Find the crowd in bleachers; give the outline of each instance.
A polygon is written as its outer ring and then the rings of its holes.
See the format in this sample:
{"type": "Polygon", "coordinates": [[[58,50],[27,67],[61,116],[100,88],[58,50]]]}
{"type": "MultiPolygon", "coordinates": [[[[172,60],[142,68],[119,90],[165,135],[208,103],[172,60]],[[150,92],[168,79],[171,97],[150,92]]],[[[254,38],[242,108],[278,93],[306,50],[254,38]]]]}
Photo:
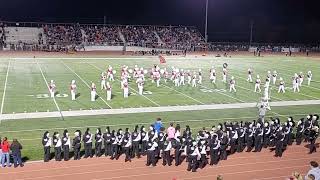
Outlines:
{"type": "Polygon", "coordinates": [[[146,25],[142,26],[132,25],[91,25],[69,24],[62,25],[52,24],[36,25],[43,28],[43,32],[38,35],[39,39],[37,44],[26,44],[22,42],[15,44],[6,43],[6,35],[5,30],[6,24],[0,22],[0,49],[9,48],[12,50],[20,50],[27,51],[31,50],[56,51],[63,51],[72,49],[76,49],[83,46],[89,45],[134,46],[153,48],[177,50],[198,51],[248,51],[252,47],[256,47],[262,52],[281,52],[283,48],[300,48],[300,52],[320,52],[320,45],[312,45],[290,44],[286,45],[280,44],[269,44],[253,43],[251,44],[242,42],[236,43],[214,42],[216,43],[205,43],[204,37],[201,34],[195,27],[177,26],[150,26],[146,25]]]}

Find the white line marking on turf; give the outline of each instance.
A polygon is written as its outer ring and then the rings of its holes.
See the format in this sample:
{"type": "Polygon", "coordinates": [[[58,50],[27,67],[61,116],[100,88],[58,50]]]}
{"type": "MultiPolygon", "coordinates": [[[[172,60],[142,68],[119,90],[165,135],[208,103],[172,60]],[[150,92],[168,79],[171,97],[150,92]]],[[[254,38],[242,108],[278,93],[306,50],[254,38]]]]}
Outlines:
{"type": "MultiPolygon", "coordinates": [[[[142,95],[143,97],[147,99],[151,102],[157,106],[161,106],[160,105],[149,98],[144,95],[142,95]]],[[[92,66],[98,70],[101,71],[102,71],[104,70],[100,68],[95,65],[91,64],[87,62],[87,64],[91,65],[92,66]]],[[[134,91],[134,92],[138,94],[138,92],[134,89],[129,86],[130,89],[134,91]]],[[[120,82],[117,78],[116,80],[119,82],[120,82]]]]}
{"type": "MultiPolygon", "coordinates": [[[[246,102],[241,100],[237,98],[236,98],[224,93],[218,91],[216,92],[225,96],[229,97],[233,99],[241,102],[243,103],[246,102]]],[[[214,90],[214,89],[201,85],[198,86],[203,87],[210,90],[214,90]]]]}
{"type": "MultiPolygon", "coordinates": [[[[89,89],[90,87],[90,85],[83,79],[73,70],[67,65],[62,61],[61,61],[64,66],[66,67],[78,77],[89,89]]],[[[99,93],[95,93],[99,96],[100,100],[101,98],[103,102],[111,109],[113,108],[102,98],[102,97],[97,94],[99,93]]]]}
{"type": "MultiPolygon", "coordinates": [[[[177,106],[170,106],[170,108],[166,107],[167,106],[157,107],[134,108],[112,109],[94,110],[72,111],[63,111],[64,117],[83,116],[99,115],[122,114],[150,113],[161,112],[165,112],[188,111],[208,110],[229,109],[233,109],[254,108],[258,107],[256,103],[235,103],[231,104],[223,104],[201,105],[177,106]]],[[[39,112],[37,113],[16,113],[15,115],[9,114],[3,114],[2,120],[11,120],[18,119],[27,120],[36,118],[40,118],[59,117],[56,112],[39,112]]],[[[285,107],[291,106],[314,105],[320,105],[320,100],[303,100],[301,101],[280,101],[270,102],[270,107],[285,107]]]]}
{"type": "MultiPolygon", "coordinates": [[[[248,117],[230,117],[214,119],[197,119],[181,120],[177,120],[163,121],[163,123],[168,123],[172,122],[176,123],[185,122],[194,122],[213,121],[225,120],[244,119],[253,119],[259,117],[257,116],[254,117],[250,116],[248,117]]],[[[79,129],[88,127],[89,128],[100,127],[104,127],[108,126],[112,127],[117,126],[128,126],[137,124],[140,125],[150,124],[150,122],[144,122],[142,123],[133,123],[127,124],[129,123],[123,124],[109,125],[109,124],[94,126],[85,126],[71,127],[67,127],[70,129],[75,129],[79,128],[79,129]]],[[[3,133],[11,133],[30,132],[36,131],[55,130],[62,130],[66,129],[66,127],[55,127],[57,128],[45,129],[34,129],[26,130],[8,131],[4,131],[0,132],[0,134],[3,133]]],[[[306,114],[297,114],[283,115],[279,115],[279,117],[299,116],[306,116],[307,112],[306,114]]],[[[267,117],[274,117],[272,116],[264,116],[267,117]]],[[[317,112],[316,114],[318,114],[317,112]]]]}
{"type": "Polygon", "coordinates": [[[0,125],[2,121],[2,119],[3,110],[5,98],[7,85],[8,76],[10,67],[10,59],[7,66],[7,71],[5,81],[3,93],[1,106],[0,115],[1,116],[0,119],[0,125]]]}
{"type": "MultiPolygon", "coordinates": [[[[50,88],[46,79],[43,72],[41,67],[38,62],[39,61],[36,62],[38,66],[42,76],[46,84],[46,86],[48,90],[49,92],[50,90],[50,88]]],[[[52,98],[56,107],[59,112],[62,119],[63,119],[63,115],[60,109],[60,108],[57,103],[55,97],[52,98]]],[[[47,111],[48,113],[48,110],[47,111]]]]}
{"type": "Polygon", "coordinates": [[[175,89],[163,84],[160,84],[163,86],[172,90],[173,90],[178,93],[182,95],[195,101],[201,104],[206,104],[194,98],[179,91],[178,91],[175,89]]]}

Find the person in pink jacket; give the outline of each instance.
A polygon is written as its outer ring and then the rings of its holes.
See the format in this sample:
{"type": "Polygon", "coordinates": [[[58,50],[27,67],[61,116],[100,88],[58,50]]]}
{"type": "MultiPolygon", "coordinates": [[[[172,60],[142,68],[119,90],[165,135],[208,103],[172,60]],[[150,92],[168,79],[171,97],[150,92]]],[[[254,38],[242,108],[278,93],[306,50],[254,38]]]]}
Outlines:
{"type": "Polygon", "coordinates": [[[173,123],[170,123],[170,126],[167,130],[168,139],[173,139],[175,136],[175,128],[173,127],[173,123]]]}

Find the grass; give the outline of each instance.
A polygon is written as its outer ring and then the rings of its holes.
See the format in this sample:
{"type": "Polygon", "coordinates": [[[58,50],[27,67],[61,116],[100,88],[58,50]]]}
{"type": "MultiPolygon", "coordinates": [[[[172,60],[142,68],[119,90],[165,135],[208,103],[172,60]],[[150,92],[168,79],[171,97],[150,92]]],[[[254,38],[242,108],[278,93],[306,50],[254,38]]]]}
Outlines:
{"type": "MultiPolygon", "coordinates": [[[[314,61],[310,59],[301,57],[285,57],[273,56],[260,58],[252,57],[217,58],[205,58],[167,59],[167,64],[160,66],[169,68],[173,66],[196,72],[200,67],[203,72],[203,83],[202,87],[192,88],[188,86],[177,88],[170,82],[158,88],[149,79],[145,85],[145,91],[153,92],[144,96],[133,95],[126,99],[122,98],[122,92],[118,81],[113,82],[113,100],[107,103],[113,108],[147,107],[160,105],[161,106],[189,105],[202,103],[207,104],[214,104],[244,102],[257,102],[261,94],[253,92],[254,85],[246,82],[247,75],[246,70],[250,67],[254,69],[254,75],[259,74],[263,81],[267,71],[276,71],[285,79],[287,87],[291,87],[291,76],[301,71],[305,73],[310,69],[313,73],[313,81],[308,88],[305,81],[300,93],[294,93],[288,89],[286,94],[277,94],[274,86],[271,94],[273,101],[294,100],[320,99],[320,71],[319,61],[314,61]],[[228,62],[230,75],[235,76],[237,93],[229,93],[226,85],[221,82],[221,67],[224,62],[228,62]],[[216,87],[209,82],[209,68],[214,64],[218,74],[216,87]],[[214,90],[219,90],[219,94],[214,90]]],[[[105,92],[100,90],[100,74],[108,65],[112,65],[118,72],[115,77],[119,79],[119,70],[121,65],[125,64],[132,68],[136,64],[148,69],[159,62],[157,58],[95,59],[70,59],[11,59],[6,94],[4,104],[4,114],[27,112],[57,111],[57,107],[51,98],[45,98],[44,94],[49,94],[37,62],[41,68],[47,81],[54,79],[59,93],[68,95],[68,97],[56,97],[57,103],[62,110],[96,109],[109,108],[100,98],[95,102],[91,102],[89,88],[85,85],[95,81],[98,88],[98,94],[106,101],[105,92]],[[72,79],[76,80],[80,95],[76,101],[71,101],[69,94],[69,84],[72,79]]],[[[210,110],[181,112],[149,113],[110,115],[98,116],[66,117],[64,121],[59,118],[14,120],[3,121],[0,127],[0,136],[6,136],[10,139],[15,138],[19,139],[24,147],[23,154],[27,159],[34,160],[42,159],[43,154],[42,150],[41,139],[44,131],[49,129],[51,136],[55,130],[61,133],[67,128],[71,135],[77,129],[83,130],[87,127],[91,127],[91,132],[94,132],[96,127],[100,127],[104,130],[107,125],[115,129],[128,127],[133,129],[136,124],[148,126],[158,117],[162,118],[165,126],[174,121],[178,123],[183,127],[188,124],[193,128],[194,132],[203,127],[209,128],[217,123],[227,121],[253,120],[257,118],[257,108],[245,108],[244,109],[210,110]]],[[[272,112],[268,112],[268,116],[272,116],[276,113],[285,116],[294,114],[295,121],[309,113],[318,113],[320,105],[306,105],[304,106],[272,107],[272,112]]],[[[4,84],[9,59],[0,59],[0,84],[4,84]]],[[[131,93],[138,89],[134,83],[130,83],[131,93]]],[[[4,91],[0,89],[1,99],[4,91]]]]}

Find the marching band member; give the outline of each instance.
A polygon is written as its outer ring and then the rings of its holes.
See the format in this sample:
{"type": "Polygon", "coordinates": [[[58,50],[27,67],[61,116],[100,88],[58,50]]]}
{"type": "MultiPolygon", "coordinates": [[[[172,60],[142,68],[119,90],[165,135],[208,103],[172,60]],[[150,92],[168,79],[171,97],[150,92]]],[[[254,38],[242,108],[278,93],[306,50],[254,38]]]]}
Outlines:
{"type": "Polygon", "coordinates": [[[195,72],[192,78],[192,87],[197,87],[196,79],[196,75],[195,72]]]}
{"type": "Polygon", "coordinates": [[[202,74],[201,69],[199,69],[198,76],[198,84],[200,84],[201,86],[202,82],[202,74]]]}
{"type": "Polygon", "coordinates": [[[101,76],[101,90],[106,89],[106,82],[107,76],[106,78],[105,73],[102,73],[101,76]]]}
{"type": "Polygon", "coordinates": [[[64,130],[63,134],[62,143],[64,157],[64,161],[68,161],[69,159],[69,153],[71,144],[71,140],[69,136],[69,134],[67,130],[64,130]]]}
{"type": "Polygon", "coordinates": [[[158,142],[157,144],[156,140],[149,139],[148,143],[147,144],[147,161],[146,166],[150,166],[152,164],[153,167],[157,166],[156,165],[156,160],[155,153],[157,146],[158,148],[158,142]]]}
{"type": "Polygon", "coordinates": [[[112,88],[109,82],[107,82],[106,85],[107,101],[110,101],[112,96],[112,88]]]}
{"type": "Polygon", "coordinates": [[[217,134],[214,134],[212,137],[211,141],[210,139],[210,165],[217,165],[219,160],[220,143],[220,139],[219,141],[217,134]]]}
{"type": "Polygon", "coordinates": [[[61,161],[61,148],[62,144],[60,136],[59,138],[59,134],[58,132],[54,132],[53,137],[53,143],[55,155],[55,160],[57,161],[61,161]]]}
{"type": "Polygon", "coordinates": [[[307,76],[308,82],[308,86],[309,86],[312,78],[312,74],[311,71],[308,71],[307,76]]]}
{"type": "Polygon", "coordinates": [[[216,72],[214,67],[212,67],[212,69],[210,71],[210,79],[213,84],[217,83],[216,82],[216,72]]]}
{"type": "Polygon", "coordinates": [[[105,156],[111,156],[111,133],[110,128],[108,125],[106,128],[106,131],[103,135],[104,144],[105,156]]]}
{"type": "Polygon", "coordinates": [[[256,80],[254,92],[259,92],[260,93],[261,92],[261,88],[260,87],[261,81],[259,75],[257,75],[257,79],[256,80]]]}
{"type": "Polygon", "coordinates": [[[74,160],[80,160],[81,156],[80,154],[81,146],[81,132],[82,131],[79,130],[75,131],[74,135],[76,136],[74,137],[72,145],[74,150],[74,160]]]}
{"type": "Polygon", "coordinates": [[[90,132],[89,128],[87,128],[84,134],[82,139],[83,139],[84,144],[85,154],[84,158],[92,157],[92,140],[93,136],[90,132]]]}
{"type": "Polygon", "coordinates": [[[280,81],[279,86],[278,93],[283,92],[281,93],[285,93],[285,83],[281,77],[279,79],[280,81]]]}
{"type": "Polygon", "coordinates": [[[76,90],[77,88],[75,80],[72,80],[70,87],[71,94],[72,100],[75,100],[76,99],[75,95],[76,97],[76,90]]]}
{"type": "Polygon", "coordinates": [[[183,85],[184,87],[185,83],[185,73],[183,69],[181,69],[180,74],[180,80],[179,85],[183,85]]]}
{"type": "Polygon", "coordinates": [[[270,99],[269,94],[269,87],[267,86],[265,86],[264,93],[264,99],[270,100],[268,99],[270,99]]]}
{"type": "Polygon", "coordinates": [[[96,97],[96,87],[94,83],[92,83],[91,86],[91,101],[95,101],[96,97]]]}
{"type": "Polygon", "coordinates": [[[116,131],[114,130],[112,130],[110,142],[111,144],[111,150],[110,148],[111,152],[111,157],[110,159],[112,160],[118,156],[118,142],[119,142],[116,131]]]}
{"type": "Polygon", "coordinates": [[[274,71],[272,75],[272,81],[274,86],[276,83],[277,78],[278,74],[277,76],[277,71],[274,71]]]}
{"type": "Polygon", "coordinates": [[[265,85],[263,86],[269,89],[270,83],[270,78],[266,78],[265,85]]]}
{"type": "Polygon", "coordinates": [[[166,69],[165,67],[163,72],[164,82],[167,83],[167,79],[169,78],[169,74],[167,70],[166,69]]]}
{"type": "Polygon", "coordinates": [[[201,155],[199,151],[199,149],[197,145],[197,143],[195,140],[193,143],[192,141],[192,146],[189,147],[187,151],[189,152],[188,155],[189,156],[188,159],[189,159],[188,162],[188,166],[187,171],[191,171],[192,169],[192,172],[196,172],[197,166],[197,162],[199,158],[200,160],[201,155]]]}
{"type": "Polygon", "coordinates": [[[165,166],[168,164],[168,166],[171,166],[171,156],[170,154],[172,146],[171,140],[166,140],[163,145],[163,149],[162,147],[163,153],[163,158],[162,156],[163,161],[162,165],[165,166]]]}
{"type": "Polygon", "coordinates": [[[135,128],[131,136],[132,142],[132,157],[138,156],[136,157],[139,158],[140,158],[139,143],[140,145],[141,139],[141,134],[142,133],[138,132],[138,126],[135,126],[135,128]]]}
{"type": "Polygon", "coordinates": [[[299,88],[299,81],[298,83],[299,80],[298,75],[295,73],[294,77],[292,77],[293,89],[294,92],[297,92],[295,91],[299,92],[300,91],[299,88]]]}
{"type": "Polygon", "coordinates": [[[139,95],[143,95],[143,87],[144,83],[142,79],[143,78],[138,78],[136,81],[138,88],[139,95]]]}
{"type": "Polygon", "coordinates": [[[43,136],[42,140],[42,144],[44,148],[44,162],[49,162],[50,158],[50,151],[51,143],[52,143],[50,135],[48,131],[46,131],[43,136]]]}
{"type": "Polygon", "coordinates": [[[299,76],[298,74],[299,82],[299,86],[303,86],[302,85],[304,79],[304,76],[302,72],[300,72],[299,76]]]}
{"type": "Polygon", "coordinates": [[[253,72],[251,68],[249,68],[248,71],[248,76],[247,81],[251,83],[252,83],[252,76],[253,72]]]}
{"type": "Polygon", "coordinates": [[[138,70],[139,72],[139,67],[136,65],[135,64],[134,71],[133,73],[135,74],[133,74],[134,78],[138,78],[139,76],[138,70]]]}
{"type": "Polygon", "coordinates": [[[229,92],[233,92],[232,91],[236,92],[235,85],[236,82],[235,81],[234,77],[232,76],[230,81],[229,84],[230,82],[229,86],[230,86],[229,92]]]}
{"type": "Polygon", "coordinates": [[[52,99],[55,95],[56,89],[56,86],[54,80],[51,80],[49,87],[49,89],[51,97],[52,99]]]}
{"type": "Polygon", "coordinates": [[[160,85],[160,72],[159,71],[155,71],[154,73],[153,71],[153,76],[156,83],[156,86],[159,87],[160,85]]]}
{"type": "Polygon", "coordinates": [[[127,82],[124,82],[123,87],[123,94],[124,98],[128,98],[129,92],[129,86],[127,82]]]}
{"type": "Polygon", "coordinates": [[[270,83],[271,79],[271,75],[272,76],[270,71],[267,71],[267,78],[269,81],[270,83]]]}
{"type": "Polygon", "coordinates": [[[113,70],[112,66],[109,65],[107,72],[107,77],[109,80],[110,81],[114,81],[114,75],[116,72],[117,71],[113,70]]]}
{"type": "Polygon", "coordinates": [[[227,83],[227,70],[224,66],[222,70],[223,74],[223,79],[221,80],[225,83],[227,83]]]}
{"type": "Polygon", "coordinates": [[[175,66],[174,68],[173,66],[171,67],[172,69],[170,80],[173,81],[174,81],[175,76],[176,72],[175,66]]]}
{"type": "Polygon", "coordinates": [[[187,78],[188,82],[187,82],[190,86],[191,84],[191,79],[192,81],[191,74],[190,70],[188,70],[187,73],[187,78]]]}
{"type": "Polygon", "coordinates": [[[127,161],[131,162],[131,160],[130,151],[132,146],[132,142],[131,135],[128,129],[129,128],[127,128],[125,133],[123,137],[122,143],[122,147],[124,151],[125,155],[125,162],[127,162],[127,161]]]}
{"type": "Polygon", "coordinates": [[[174,79],[174,83],[176,87],[179,87],[180,84],[179,83],[180,76],[179,69],[177,68],[173,78],[174,79]]]}
{"type": "Polygon", "coordinates": [[[101,130],[99,127],[96,131],[95,138],[95,153],[96,157],[99,157],[103,154],[101,153],[102,147],[102,139],[103,141],[101,130]]]}

